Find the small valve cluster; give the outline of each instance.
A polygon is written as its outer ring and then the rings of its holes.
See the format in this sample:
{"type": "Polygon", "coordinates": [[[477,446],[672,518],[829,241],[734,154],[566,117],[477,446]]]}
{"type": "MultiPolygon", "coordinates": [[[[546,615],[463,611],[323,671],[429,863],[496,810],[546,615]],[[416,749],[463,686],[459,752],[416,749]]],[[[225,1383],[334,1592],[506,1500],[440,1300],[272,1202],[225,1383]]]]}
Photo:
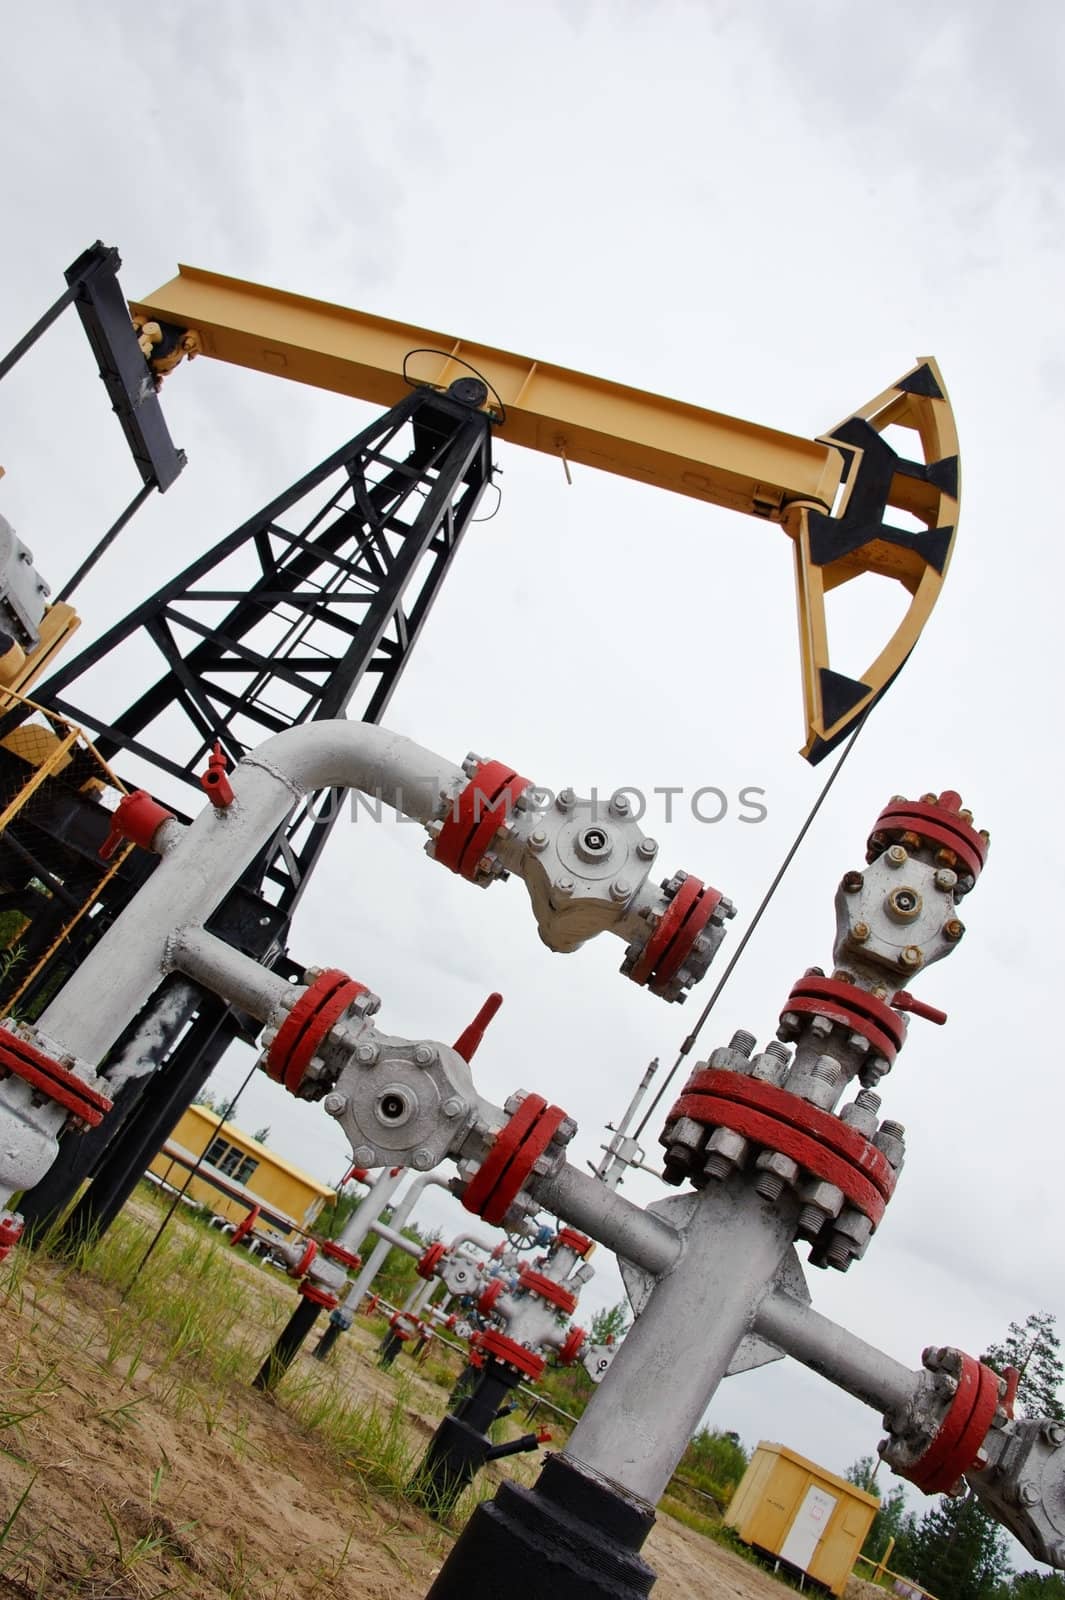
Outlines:
{"type": "Polygon", "coordinates": [[[517,871],[527,884],[542,940],[554,951],[572,952],[598,933],[609,930],[627,941],[622,973],[667,1001],[683,1001],[688,990],[705,975],[735,908],[718,891],[681,871],[655,887],[648,878],[658,855],[657,841],[645,835],[634,817],[629,793],[616,790],[605,804],[595,796],[584,800],[568,787],[553,796],[503,763],[468,754],[462,768],[469,782],[455,794],[442,791],[440,817],[429,825],[428,853],[452,871],[483,887],[517,871]]]}

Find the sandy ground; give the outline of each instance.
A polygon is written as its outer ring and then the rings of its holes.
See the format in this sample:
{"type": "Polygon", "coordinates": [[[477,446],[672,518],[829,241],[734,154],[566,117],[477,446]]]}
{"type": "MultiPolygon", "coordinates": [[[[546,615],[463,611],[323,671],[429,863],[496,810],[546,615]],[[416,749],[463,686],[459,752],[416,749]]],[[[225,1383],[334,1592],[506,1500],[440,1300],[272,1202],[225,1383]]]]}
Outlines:
{"type": "MultiPolygon", "coordinates": [[[[125,1314],[116,1291],[40,1258],[0,1268],[0,1600],[164,1600],[411,1600],[424,1595],[454,1538],[394,1495],[372,1490],[295,1413],[287,1396],[325,1383],[325,1369],[304,1355],[272,1400],[250,1390],[251,1362],[227,1386],[198,1379],[194,1354],[177,1356],[147,1325],[136,1343],[119,1336],[125,1314]]],[[[668,1517],[661,1517],[645,1552],[660,1576],[655,1600],[780,1600],[787,1591],[766,1574],[668,1517]]],[[[390,1374],[373,1366],[374,1339],[357,1329],[341,1344],[330,1382],[338,1396],[391,1410],[399,1396],[409,1442],[419,1450],[446,1406],[446,1390],[420,1376],[405,1357],[390,1374]]],[[[232,1266],[262,1317],[245,1330],[249,1351],[265,1350],[294,1303],[292,1288],[233,1256],[232,1266]]],[[[536,1466],[519,1457],[508,1474],[528,1481],[536,1466]]]]}

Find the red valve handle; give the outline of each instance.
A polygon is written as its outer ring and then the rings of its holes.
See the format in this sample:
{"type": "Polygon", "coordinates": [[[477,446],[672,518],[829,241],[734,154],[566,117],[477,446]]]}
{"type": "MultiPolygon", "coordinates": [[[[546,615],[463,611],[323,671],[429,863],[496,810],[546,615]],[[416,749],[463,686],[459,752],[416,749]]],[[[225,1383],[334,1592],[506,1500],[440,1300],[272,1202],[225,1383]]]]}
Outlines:
{"type": "Polygon", "coordinates": [[[552,1442],[552,1433],[545,1427],[541,1427],[536,1434],[537,1443],[541,1445],[552,1442]]]}
{"type": "Polygon", "coordinates": [[[452,1048],[468,1063],[481,1043],[487,1027],[498,1011],[503,1002],[501,993],[493,992],[486,1000],[474,1018],[462,1032],[452,1048]]]}
{"type": "Polygon", "coordinates": [[[213,751],[209,759],[207,771],[200,776],[200,783],[212,804],[219,809],[226,809],[234,801],[234,793],[227,777],[227,761],[222,749],[220,741],[216,741],[213,751]]]}
{"type": "Polygon", "coordinates": [[[944,1025],[948,1019],[947,1013],[922,1001],[906,991],[897,991],[891,1000],[891,1006],[896,1010],[909,1013],[940,1026],[944,1025]]]}

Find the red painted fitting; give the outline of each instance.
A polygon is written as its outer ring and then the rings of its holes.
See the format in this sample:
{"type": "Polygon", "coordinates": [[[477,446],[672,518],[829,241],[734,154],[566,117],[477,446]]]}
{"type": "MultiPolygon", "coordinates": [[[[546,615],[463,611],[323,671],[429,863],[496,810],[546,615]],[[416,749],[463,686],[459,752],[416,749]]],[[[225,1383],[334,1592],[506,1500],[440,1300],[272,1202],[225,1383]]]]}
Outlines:
{"type": "Polygon", "coordinates": [[[905,1041],[905,1025],[890,1005],[855,985],[840,980],[806,975],[794,984],[780,1017],[790,1013],[802,1016],[824,1016],[866,1039],[872,1048],[891,1065],[905,1041]]]}
{"type": "Polygon", "coordinates": [[[106,861],[111,859],[121,842],[127,840],[139,847],[151,851],[154,838],[163,822],[174,819],[174,813],[154,800],[146,790],[140,789],[123,796],[112,815],[110,832],[98,852],[99,858],[106,861]]]}
{"type": "Polygon", "coordinates": [[[36,1091],[72,1113],[88,1127],[98,1126],[112,1106],[110,1099],[89,1085],[56,1059],[48,1055],[21,1035],[7,1029],[0,1029],[0,1069],[22,1078],[36,1091]]]}
{"type": "Polygon", "coordinates": [[[768,1150],[784,1154],[818,1178],[839,1188],[850,1202],[877,1227],[895,1188],[897,1174],[880,1150],[855,1129],[789,1091],[731,1071],[705,1070],[693,1073],[683,1093],[668,1114],[667,1123],[684,1116],[704,1126],[728,1128],[768,1150]]]}
{"type": "Polygon", "coordinates": [[[437,1241],[430,1245],[416,1263],[416,1272],[419,1277],[427,1281],[435,1276],[438,1267],[446,1252],[446,1247],[443,1242],[437,1241]]]}
{"type": "Polygon", "coordinates": [[[636,984],[648,986],[654,994],[662,994],[686,960],[722,898],[722,893],[693,876],[689,876],[683,881],[648,940],[628,975],[636,984]]]}
{"type": "Polygon", "coordinates": [[[328,1310],[336,1309],[339,1304],[337,1296],[329,1291],[314,1285],[304,1280],[298,1286],[300,1295],[314,1304],[328,1310]]]}
{"type": "Polygon", "coordinates": [[[375,1314],[380,1304],[380,1297],[373,1293],[368,1299],[365,1308],[364,1314],[369,1316],[375,1314]]]}
{"type": "Polygon", "coordinates": [[[0,1221],[0,1262],[4,1261],[18,1242],[24,1230],[24,1222],[22,1218],[17,1216],[10,1216],[0,1221]]]}
{"type": "Polygon", "coordinates": [[[906,990],[895,992],[890,1003],[895,1011],[906,1012],[940,1026],[944,1025],[948,1019],[947,1013],[926,1003],[915,997],[906,990]]]}
{"type": "Polygon", "coordinates": [[[1000,1401],[1000,1377],[992,1369],[960,1351],[961,1357],[961,1374],[948,1411],[936,1434],[922,1456],[912,1465],[895,1469],[927,1494],[945,1493],[973,1467],[1000,1401]]]}
{"type": "Polygon", "coordinates": [[[213,752],[209,759],[207,771],[201,775],[199,781],[212,805],[219,809],[226,809],[231,805],[235,797],[227,775],[227,761],[222,749],[220,741],[216,741],[213,752]]]}
{"type": "Polygon", "coordinates": [[[433,847],[434,859],[471,882],[477,878],[481,860],[518,797],[530,786],[531,780],[519,776],[503,763],[489,760],[480,764],[467,784],[449,810],[433,847]]]}
{"type": "Polygon", "coordinates": [[[233,1247],[242,1242],[252,1231],[261,1213],[261,1206],[255,1204],[236,1227],[229,1240],[229,1246],[233,1247]]]}
{"type": "Polygon", "coordinates": [[[292,1006],[267,1052],[266,1069],[269,1076],[282,1084],[291,1093],[297,1093],[319,1045],[351,1004],[367,988],[336,968],[321,972],[292,1006]]]}
{"type": "Polygon", "coordinates": [[[504,1291],[506,1286],[505,1281],[501,1276],[491,1282],[479,1296],[476,1307],[479,1314],[486,1317],[492,1314],[497,1300],[504,1291]]]}
{"type": "Polygon", "coordinates": [[[568,1248],[582,1258],[586,1257],[594,1251],[595,1246],[593,1241],[576,1230],[568,1227],[562,1227],[557,1236],[557,1242],[560,1247],[568,1248]]]}
{"type": "Polygon", "coordinates": [[[542,1427],[537,1430],[536,1437],[537,1443],[541,1445],[547,1444],[553,1442],[553,1436],[549,1429],[542,1427]]]}
{"type": "Polygon", "coordinates": [[[541,1377],[545,1368],[544,1359],[516,1341],[493,1329],[488,1329],[474,1334],[470,1348],[476,1347],[483,1357],[490,1358],[510,1366],[535,1382],[541,1377]]]}
{"type": "Polygon", "coordinates": [[[369,1180],[369,1170],[361,1167],[353,1167],[342,1182],[345,1184],[351,1181],[356,1181],[366,1184],[369,1180]]]}
{"type": "Polygon", "coordinates": [[[945,791],[938,798],[930,794],[917,803],[903,799],[893,800],[881,813],[868,840],[867,861],[875,860],[886,847],[908,833],[929,845],[934,845],[955,859],[945,864],[958,864],[975,879],[979,877],[989,850],[989,835],[972,827],[971,822],[961,816],[961,798],[955,791],[945,791]]]}
{"type": "Polygon", "coordinates": [[[362,1258],[356,1253],[348,1250],[336,1241],[330,1240],[321,1241],[321,1251],[323,1255],[351,1270],[358,1270],[362,1264],[362,1258]]]}
{"type": "Polygon", "coordinates": [[[455,1042],[453,1048],[468,1064],[482,1041],[487,1027],[503,1004],[503,997],[499,992],[493,992],[486,1000],[474,1018],[455,1042]]]}
{"type": "Polygon", "coordinates": [[[461,1196],[463,1206],[492,1225],[501,1224],[540,1156],[544,1153],[567,1115],[560,1107],[550,1106],[538,1095],[528,1094],[506,1124],[497,1132],[485,1159],[461,1196]]]}
{"type": "Polygon", "coordinates": [[[577,1298],[564,1285],[553,1279],[530,1268],[523,1266],[519,1273],[519,1285],[528,1292],[536,1295],[567,1315],[572,1315],[577,1305],[577,1298]]]}
{"type": "Polygon", "coordinates": [[[312,1239],[308,1239],[304,1252],[296,1264],[288,1269],[288,1275],[294,1278],[301,1278],[305,1275],[318,1252],[318,1242],[312,1239]]]}
{"type": "Polygon", "coordinates": [[[566,1366],[573,1364],[578,1357],[588,1335],[584,1328],[577,1326],[571,1326],[566,1338],[559,1350],[557,1359],[560,1364],[566,1366]]]}

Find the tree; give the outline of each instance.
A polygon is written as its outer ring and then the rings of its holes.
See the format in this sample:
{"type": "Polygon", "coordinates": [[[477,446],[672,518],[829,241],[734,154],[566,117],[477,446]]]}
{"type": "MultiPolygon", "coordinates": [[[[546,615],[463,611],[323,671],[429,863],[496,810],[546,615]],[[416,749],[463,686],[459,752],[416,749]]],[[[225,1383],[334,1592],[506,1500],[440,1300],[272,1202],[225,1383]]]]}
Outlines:
{"type": "Polygon", "coordinates": [[[1054,1315],[1046,1312],[1030,1313],[1023,1325],[1012,1321],[1004,1344],[990,1346],[981,1359],[1000,1373],[1009,1365],[1019,1372],[1017,1397],[1027,1415],[1065,1421],[1065,1409],[1060,1398],[1060,1391],[1065,1380],[1065,1366],[1062,1362],[1054,1315]]]}
{"type": "Polygon", "coordinates": [[[1065,1578],[1059,1573],[1029,1571],[1013,1574],[1010,1583],[1000,1591],[999,1600],[1065,1600],[1065,1578]]]}
{"type": "Polygon", "coordinates": [[[845,1474],[848,1481],[878,1498],[881,1503],[862,1547],[862,1555],[878,1562],[886,1551],[890,1538],[898,1539],[906,1513],[905,1492],[901,1484],[894,1484],[884,1495],[875,1475],[877,1464],[871,1456],[861,1458],[850,1466],[845,1474]]]}
{"type": "Polygon", "coordinates": [[[261,1144],[266,1144],[270,1136],[271,1130],[270,1124],[256,1130],[253,1135],[254,1139],[261,1144]]]}
{"type": "Polygon", "coordinates": [[[689,1480],[713,1498],[722,1508],[726,1507],[747,1468],[749,1458],[736,1432],[702,1428],[690,1441],[678,1469],[679,1478],[689,1480]]]}
{"type": "Polygon", "coordinates": [[[997,1600],[1000,1583],[1009,1569],[1004,1531],[985,1514],[973,1495],[955,1499],[944,1497],[936,1500],[920,1520],[910,1517],[903,1522],[892,1561],[894,1567],[943,1600],[997,1600]]]}
{"type": "Polygon", "coordinates": [[[588,1343],[592,1344],[619,1343],[628,1329],[629,1323],[629,1311],[627,1302],[623,1301],[611,1307],[602,1309],[594,1314],[591,1321],[588,1343]]]}

